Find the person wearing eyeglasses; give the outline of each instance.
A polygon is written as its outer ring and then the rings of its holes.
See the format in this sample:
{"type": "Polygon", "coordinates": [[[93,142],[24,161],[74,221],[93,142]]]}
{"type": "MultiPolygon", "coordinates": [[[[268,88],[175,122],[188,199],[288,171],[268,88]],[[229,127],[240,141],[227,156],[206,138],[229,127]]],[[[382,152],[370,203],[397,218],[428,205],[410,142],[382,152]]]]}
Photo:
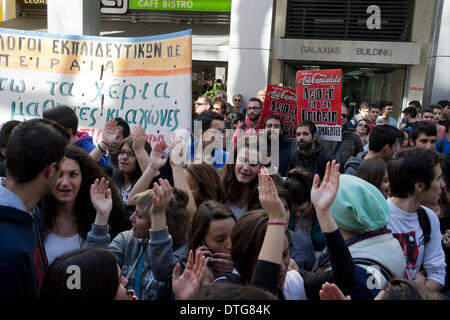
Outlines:
{"type": "Polygon", "coordinates": [[[244,106],[243,101],[243,96],[240,94],[235,94],[233,97],[233,102],[234,112],[239,112],[246,116],[247,112],[247,108],[244,106]]]}
{"type": "Polygon", "coordinates": [[[244,135],[256,135],[259,129],[260,123],[263,104],[258,98],[253,97],[249,99],[247,110],[247,116],[245,119],[244,123],[237,127],[233,136],[233,142],[236,143],[237,139],[244,135]]]}
{"type": "Polygon", "coordinates": [[[200,96],[195,103],[195,111],[196,117],[205,111],[206,111],[210,109],[212,104],[211,105],[211,101],[206,97],[200,96]]]}
{"type": "Polygon", "coordinates": [[[369,135],[370,129],[368,124],[366,120],[364,119],[359,119],[361,120],[357,121],[355,129],[355,132],[361,140],[363,147],[364,151],[368,151],[369,139],[369,135]]]}
{"type": "Polygon", "coordinates": [[[354,129],[348,127],[347,124],[351,122],[348,120],[349,116],[349,110],[344,102],[341,105],[341,120],[342,134],[341,141],[323,141],[322,143],[323,147],[335,157],[340,166],[341,173],[343,173],[344,166],[347,160],[351,157],[355,157],[359,152],[363,151],[363,146],[361,140],[356,133],[354,129]]]}

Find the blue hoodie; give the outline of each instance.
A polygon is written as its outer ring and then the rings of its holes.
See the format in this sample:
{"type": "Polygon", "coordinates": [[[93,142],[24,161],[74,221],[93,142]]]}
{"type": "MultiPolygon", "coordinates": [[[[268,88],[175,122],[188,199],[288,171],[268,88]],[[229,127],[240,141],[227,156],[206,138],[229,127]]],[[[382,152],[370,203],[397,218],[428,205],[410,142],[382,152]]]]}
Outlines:
{"type": "Polygon", "coordinates": [[[0,185],[0,281],[1,285],[0,296],[0,300],[36,300],[43,282],[47,266],[47,260],[38,221],[35,217],[26,210],[25,206],[19,197],[9,190],[0,185]]]}
{"type": "MultiPolygon", "coordinates": [[[[73,144],[78,147],[79,147],[89,153],[94,149],[96,148],[96,147],[91,136],[90,137],[88,133],[78,131],[76,136],[80,138],[73,144]]],[[[103,168],[105,168],[109,166],[109,164],[108,159],[104,156],[103,155],[99,163],[99,165],[103,168]]]]}

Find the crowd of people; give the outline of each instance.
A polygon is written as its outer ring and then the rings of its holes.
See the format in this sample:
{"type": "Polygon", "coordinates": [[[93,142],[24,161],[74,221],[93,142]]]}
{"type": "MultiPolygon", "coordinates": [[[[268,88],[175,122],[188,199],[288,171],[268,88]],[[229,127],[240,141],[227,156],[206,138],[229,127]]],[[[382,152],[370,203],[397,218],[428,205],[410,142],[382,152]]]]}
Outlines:
{"type": "Polygon", "coordinates": [[[190,146],[181,140],[148,142],[143,127],[130,125],[121,118],[110,119],[104,126],[101,139],[96,145],[88,134],[78,131],[78,118],[71,107],[61,106],[45,111],[42,118],[4,123],[0,131],[1,162],[0,167],[0,261],[1,300],[144,300],[267,299],[300,300],[447,299],[450,295],[450,193],[446,190],[450,180],[450,101],[443,101],[424,109],[414,100],[404,110],[401,122],[394,119],[392,101],[362,102],[358,113],[350,120],[349,107],[341,105],[342,141],[336,142],[318,140],[316,124],[305,119],[295,126],[295,142],[287,136],[282,117],[275,114],[261,119],[266,91],[261,90],[245,104],[242,95],[235,94],[230,105],[225,91],[219,91],[214,102],[205,97],[196,99],[193,121],[201,122],[201,131],[190,133],[196,138],[190,146]],[[225,136],[226,129],[232,129],[233,150],[210,146],[217,134],[225,136]],[[264,130],[275,163],[265,162],[258,132],[264,130]],[[197,148],[210,150],[205,158],[197,159],[197,148]]]}

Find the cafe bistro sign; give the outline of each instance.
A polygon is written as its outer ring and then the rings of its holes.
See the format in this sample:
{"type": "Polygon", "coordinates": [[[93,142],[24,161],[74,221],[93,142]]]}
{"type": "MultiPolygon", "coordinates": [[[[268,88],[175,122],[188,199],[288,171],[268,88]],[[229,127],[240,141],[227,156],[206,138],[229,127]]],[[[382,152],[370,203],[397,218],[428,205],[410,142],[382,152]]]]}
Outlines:
{"type": "Polygon", "coordinates": [[[327,40],[293,39],[279,39],[277,45],[277,58],[283,60],[331,61],[342,62],[370,63],[389,64],[397,64],[416,65],[420,63],[420,52],[421,48],[420,44],[408,42],[386,42],[364,41],[349,41],[327,40]]]}
{"type": "MultiPolygon", "coordinates": [[[[231,12],[231,0],[151,0],[101,0],[101,12],[108,14],[125,14],[129,9],[134,10],[174,11],[212,12],[231,12]]],[[[48,0],[17,0],[18,4],[23,7],[40,7],[44,8],[48,4],[48,0]]]]}

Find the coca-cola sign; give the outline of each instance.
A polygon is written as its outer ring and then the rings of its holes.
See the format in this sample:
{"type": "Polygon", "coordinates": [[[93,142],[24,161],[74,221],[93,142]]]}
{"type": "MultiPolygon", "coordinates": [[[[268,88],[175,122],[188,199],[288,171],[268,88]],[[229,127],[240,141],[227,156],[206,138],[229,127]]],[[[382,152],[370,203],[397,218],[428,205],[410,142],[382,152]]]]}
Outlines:
{"type": "Polygon", "coordinates": [[[268,85],[267,87],[263,110],[261,115],[260,128],[263,129],[265,118],[270,115],[277,114],[281,117],[284,123],[285,133],[289,138],[295,139],[295,127],[297,123],[297,95],[295,89],[271,85],[268,85]]]}
{"type": "Polygon", "coordinates": [[[296,103],[297,99],[297,95],[289,90],[276,90],[266,93],[266,96],[268,96],[272,98],[273,99],[283,99],[287,101],[291,101],[296,103]]]}
{"type": "Polygon", "coordinates": [[[307,86],[311,85],[332,84],[340,84],[341,82],[341,78],[342,77],[337,74],[333,74],[329,75],[321,73],[315,73],[311,75],[307,74],[303,75],[298,81],[298,85],[305,85],[307,86]]]}
{"type": "Polygon", "coordinates": [[[341,108],[342,86],[342,70],[309,70],[307,71],[297,71],[297,95],[298,117],[299,121],[309,120],[315,123],[317,128],[317,137],[322,140],[341,141],[341,108]]]}

